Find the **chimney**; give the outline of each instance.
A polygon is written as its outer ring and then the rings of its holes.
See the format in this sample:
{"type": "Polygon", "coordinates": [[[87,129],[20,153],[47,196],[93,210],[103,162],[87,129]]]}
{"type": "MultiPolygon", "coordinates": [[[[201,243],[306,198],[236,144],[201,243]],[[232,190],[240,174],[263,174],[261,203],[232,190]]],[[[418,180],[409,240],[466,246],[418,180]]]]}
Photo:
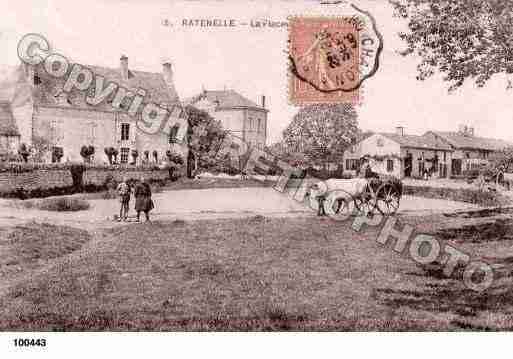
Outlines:
{"type": "Polygon", "coordinates": [[[162,71],[164,78],[164,79],[168,85],[173,83],[173,74],[172,65],[171,61],[167,60],[165,60],[162,65],[162,71]]]}
{"type": "Polygon", "coordinates": [[[173,101],[178,101],[178,98],[175,86],[174,87],[173,77],[173,73],[172,62],[169,60],[164,60],[162,64],[162,74],[170,95],[172,97],[173,101]]]}
{"type": "Polygon", "coordinates": [[[122,55],[120,58],[120,67],[121,75],[123,80],[126,81],[128,80],[128,58],[126,55],[122,55]]]}
{"type": "Polygon", "coordinates": [[[261,104],[262,108],[265,108],[266,104],[266,99],[265,95],[262,95],[261,98],[261,104]]]}
{"type": "Polygon", "coordinates": [[[404,136],[404,127],[400,126],[397,126],[396,129],[396,134],[400,136],[404,136]]]}

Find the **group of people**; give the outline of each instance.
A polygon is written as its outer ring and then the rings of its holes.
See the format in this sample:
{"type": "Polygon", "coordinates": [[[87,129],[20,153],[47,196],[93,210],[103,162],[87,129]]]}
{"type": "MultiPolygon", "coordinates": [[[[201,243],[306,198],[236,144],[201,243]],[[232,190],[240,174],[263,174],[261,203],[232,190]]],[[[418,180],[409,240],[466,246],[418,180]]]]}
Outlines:
{"type": "Polygon", "coordinates": [[[151,197],[152,195],[151,188],[148,182],[143,178],[136,182],[135,186],[130,185],[125,177],[122,181],[117,187],[117,191],[120,201],[120,211],[118,221],[127,221],[128,219],[129,205],[132,193],[135,198],[135,210],[137,214],[137,221],[139,223],[141,211],[145,214],[146,221],[150,221],[149,212],[155,207],[151,197]]]}

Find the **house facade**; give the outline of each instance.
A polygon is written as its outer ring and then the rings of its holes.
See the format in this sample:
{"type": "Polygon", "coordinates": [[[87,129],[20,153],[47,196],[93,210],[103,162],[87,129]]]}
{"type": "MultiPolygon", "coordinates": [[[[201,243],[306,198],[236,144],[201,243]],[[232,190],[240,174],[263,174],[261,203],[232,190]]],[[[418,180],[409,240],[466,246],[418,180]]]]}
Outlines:
{"type": "Polygon", "coordinates": [[[250,100],[233,90],[210,91],[204,90],[202,93],[190,99],[187,103],[197,108],[208,112],[212,117],[221,122],[224,129],[229,131],[235,136],[241,139],[248,145],[263,149],[266,144],[267,136],[267,130],[268,110],[265,106],[265,96],[262,96],[260,105],[250,100]]]}
{"type": "Polygon", "coordinates": [[[451,176],[450,167],[453,150],[448,144],[439,139],[421,136],[411,135],[405,135],[403,127],[398,127],[395,133],[377,133],[352,146],[344,152],[344,171],[354,174],[358,171],[362,158],[368,159],[373,170],[378,173],[389,175],[399,178],[410,177],[422,177],[426,171],[433,177],[443,178],[451,176]]]}
{"type": "Polygon", "coordinates": [[[428,138],[443,141],[452,148],[451,173],[455,176],[463,175],[469,171],[476,170],[489,163],[489,158],[494,152],[513,146],[513,143],[499,139],[487,138],[475,136],[474,128],[469,126],[460,125],[458,131],[454,132],[428,131],[424,136],[428,138]]]}
{"type": "MultiPolygon", "coordinates": [[[[34,66],[23,64],[16,70],[18,78],[10,102],[14,119],[19,130],[20,142],[32,147],[39,143],[45,143],[51,149],[43,158],[45,162],[82,161],[80,153],[82,146],[93,146],[95,150],[92,160],[99,163],[108,163],[108,158],[104,151],[108,147],[114,147],[119,151],[118,162],[125,163],[133,162],[132,151],[137,149],[138,155],[137,162],[161,163],[166,160],[166,151],[172,149],[186,156],[187,147],[171,143],[168,131],[160,131],[155,134],[148,134],[138,128],[137,121],[141,116],[140,112],[134,117],[129,116],[127,112],[131,99],[127,98],[116,109],[112,104],[116,90],[103,102],[97,105],[90,105],[84,99],[92,93],[73,90],[68,93],[63,91],[65,78],[56,78],[49,75],[41,65],[34,66]],[[62,157],[56,159],[55,152],[62,152],[62,157]]],[[[127,56],[121,56],[118,69],[95,66],[86,66],[97,76],[105,77],[105,83],[113,82],[133,93],[140,89],[145,90],[144,103],[151,102],[170,107],[180,102],[174,86],[171,64],[167,62],[163,64],[161,73],[137,71],[129,68],[127,56]]]]}

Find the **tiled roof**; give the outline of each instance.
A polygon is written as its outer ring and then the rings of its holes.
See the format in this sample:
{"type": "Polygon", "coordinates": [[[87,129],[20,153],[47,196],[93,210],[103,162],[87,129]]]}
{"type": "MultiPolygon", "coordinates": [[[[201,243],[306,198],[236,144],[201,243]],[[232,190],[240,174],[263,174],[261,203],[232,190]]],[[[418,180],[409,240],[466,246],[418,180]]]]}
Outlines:
{"type": "Polygon", "coordinates": [[[451,146],[441,140],[438,140],[427,137],[415,135],[401,135],[393,133],[379,133],[382,135],[398,143],[403,147],[432,149],[435,150],[452,150],[451,146]]]}
{"type": "Polygon", "coordinates": [[[190,103],[193,104],[199,100],[206,99],[211,102],[218,102],[220,108],[252,108],[263,109],[262,107],[233,90],[204,90],[201,94],[194,97],[190,99],[190,103]]]}
{"type": "MultiPolygon", "coordinates": [[[[140,88],[146,90],[146,94],[144,102],[153,102],[157,104],[164,104],[169,105],[178,103],[178,96],[174,88],[167,85],[162,74],[131,70],[129,70],[128,81],[123,80],[120,69],[108,68],[104,67],[84,65],[88,68],[96,75],[100,75],[105,78],[104,87],[110,82],[114,82],[119,85],[129,90],[135,91],[140,88]]],[[[88,94],[84,91],[73,89],[69,95],[62,93],[62,89],[66,79],[66,75],[62,78],[56,78],[51,76],[43,69],[42,65],[37,65],[35,71],[41,81],[40,85],[34,87],[34,103],[41,105],[57,105],[68,106],[76,108],[89,109],[95,108],[104,111],[113,111],[112,107],[108,102],[112,100],[117,91],[113,91],[112,95],[105,101],[98,105],[92,106],[86,103],[85,98],[88,94]]],[[[126,105],[130,105],[131,99],[127,99],[126,105]]],[[[94,87],[94,81],[91,87],[94,87]]]]}
{"type": "Polygon", "coordinates": [[[455,148],[470,149],[479,149],[490,150],[494,151],[513,146],[513,143],[503,140],[490,138],[486,138],[466,135],[456,132],[451,132],[433,131],[434,134],[440,137],[445,140],[451,145],[455,148]]]}
{"type": "Polygon", "coordinates": [[[19,136],[19,132],[14,118],[11,109],[10,104],[6,102],[0,102],[0,135],[7,136],[19,136]]]}

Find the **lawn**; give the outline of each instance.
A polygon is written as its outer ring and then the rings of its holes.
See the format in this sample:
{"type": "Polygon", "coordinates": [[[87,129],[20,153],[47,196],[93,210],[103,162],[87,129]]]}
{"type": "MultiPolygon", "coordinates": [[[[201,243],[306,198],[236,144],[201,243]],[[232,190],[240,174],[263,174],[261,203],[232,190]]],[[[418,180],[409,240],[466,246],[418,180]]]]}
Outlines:
{"type": "MultiPolygon", "coordinates": [[[[0,329],[5,330],[457,330],[464,329],[485,330],[512,328],[512,307],[510,287],[496,289],[485,295],[466,290],[459,281],[430,275],[411,261],[376,243],[377,228],[369,228],[357,234],[348,224],[314,218],[294,219],[270,219],[257,216],[248,219],[185,222],[181,220],[128,225],[109,230],[91,240],[82,240],[70,250],[63,248],[61,256],[47,255],[45,265],[36,267],[10,284],[0,298],[0,329]]],[[[496,242],[465,243],[467,251],[474,250],[484,255],[498,247],[504,249],[511,247],[511,240],[498,238],[496,242]]],[[[435,221],[422,218],[423,231],[433,230],[435,221]]],[[[69,238],[78,238],[84,232],[69,232],[69,238]]]]}

